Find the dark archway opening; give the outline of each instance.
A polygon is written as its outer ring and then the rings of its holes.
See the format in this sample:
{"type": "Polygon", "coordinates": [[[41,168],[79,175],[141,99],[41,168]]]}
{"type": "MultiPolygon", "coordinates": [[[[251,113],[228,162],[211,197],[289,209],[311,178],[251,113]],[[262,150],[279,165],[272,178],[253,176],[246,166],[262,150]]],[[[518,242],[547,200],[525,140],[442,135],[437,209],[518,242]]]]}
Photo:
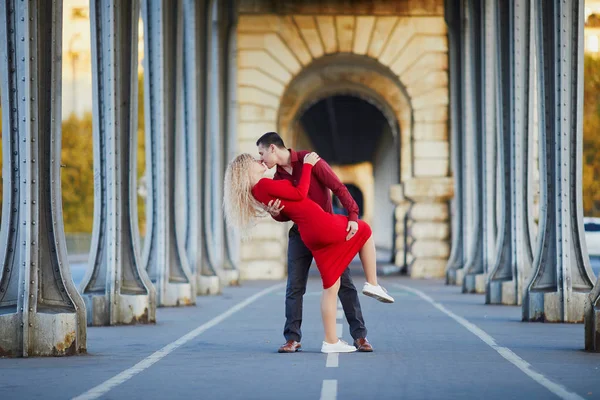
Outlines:
{"type": "Polygon", "coordinates": [[[367,161],[372,161],[380,139],[388,122],[380,110],[372,104],[360,98],[348,95],[335,95],[318,101],[309,107],[300,118],[300,122],[317,152],[332,165],[350,165],[367,161]]]}
{"type": "MultiPolygon", "coordinates": [[[[333,167],[338,167],[344,170],[341,179],[359,206],[360,217],[370,223],[375,233],[375,239],[378,249],[393,250],[394,226],[394,207],[389,197],[389,187],[399,182],[400,149],[397,126],[393,126],[378,106],[362,97],[344,93],[322,98],[311,104],[306,104],[299,118],[299,143],[316,151],[333,167]]],[[[346,214],[344,209],[335,195],[333,199],[334,213],[346,214]]]]}

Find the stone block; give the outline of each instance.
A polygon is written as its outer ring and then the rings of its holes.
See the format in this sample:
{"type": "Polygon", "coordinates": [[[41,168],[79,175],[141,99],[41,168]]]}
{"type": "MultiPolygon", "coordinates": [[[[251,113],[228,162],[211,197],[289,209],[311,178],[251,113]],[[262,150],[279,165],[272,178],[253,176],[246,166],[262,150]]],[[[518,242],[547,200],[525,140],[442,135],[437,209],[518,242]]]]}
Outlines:
{"type": "Polygon", "coordinates": [[[265,259],[274,259],[279,260],[285,256],[286,246],[282,239],[276,240],[270,239],[256,240],[257,239],[251,241],[242,243],[241,248],[241,259],[245,261],[265,259]]]}
{"type": "Polygon", "coordinates": [[[238,105],[251,104],[263,106],[273,108],[271,109],[277,110],[279,106],[279,97],[273,94],[264,91],[254,87],[238,86],[238,105]]]}
{"type": "Polygon", "coordinates": [[[417,258],[412,264],[410,268],[410,274],[411,278],[424,278],[428,279],[435,278],[443,278],[445,275],[446,261],[445,259],[431,258],[417,258]]]}
{"type": "Polygon", "coordinates": [[[417,242],[420,240],[427,240],[427,239],[443,241],[449,239],[450,233],[449,228],[449,224],[446,222],[414,222],[410,230],[410,234],[417,242]]]}
{"type": "Polygon", "coordinates": [[[239,33],[248,32],[263,32],[271,30],[275,31],[279,28],[280,22],[279,17],[275,15],[240,15],[238,23],[237,29],[239,33]]]}
{"type": "Polygon", "coordinates": [[[356,28],[354,38],[353,53],[363,55],[367,53],[369,44],[376,20],[376,16],[370,16],[362,15],[356,17],[356,28]]]}
{"type": "Polygon", "coordinates": [[[421,57],[412,65],[406,68],[399,77],[403,84],[411,86],[427,76],[432,70],[443,71],[447,73],[448,67],[448,57],[447,53],[442,52],[438,53],[426,53],[421,57]]]}
{"type": "Polygon", "coordinates": [[[418,259],[423,258],[439,258],[446,259],[449,257],[450,253],[449,243],[447,241],[433,240],[416,240],[411,247],[411,251],[414,256],[418,259]]]}
{"type": "Polygon", "coordinates": [[[414,146],[414,155],[415,159],[432,159],[449,158],[449,143],[446,141],[415,141],[414,146]]]}
{"type": "Polygon", "coordinates": [[[418,123],[422,122],[431,123],[448,123],[449,118],[448,113],[448,105],[435,105],[437,106],[432,106],[414,110],[415,128],[415,132],[417,129],[418,123]]]}
{"type": "Polygon", "coordinates": [[[389,190],[390,196],[391,201],[395,204],[397,205],[405,203],[407,203],[407,199],[404,196],[404,190],[402,184],[394,184],[396,185],[391,185],[389,190]]]}
{"type": "Polygon", "coordinates": [[[215,295],[220,293],[221,289],[220,280],[218,276],[206,276],[198,274],[196,276],[196,283],[197,295],[215,295]]]}
{"type": "Polygon", "coordinates": [[[352,52],[353,46],[353,41],[355,25],[355,17],[353,16],[340,15],[335,17],[337,36],[338,41],[339,51],[348,53],[352,52]]]}
{"type": "Polygon", "coordinates": [[[316,22],[315,17],[311,15],[294,15],[293,19],[299,30],[313,58],[320,58],[324,53],[323,45],[316,22]]]}
{"type": "Polygon", "coordinates": [[[416,33],[415,26],[413,18],[403,16],[399,18],[392,31],[387,35],[384,48],[379,57],[379,62],[387,66],[393,63],[401,52],[404,47],[413,40],[416,33]]]}
{"type": "Polygon", "coordinates": [[[446,201],[451,199],[454,195],[453,179],[449,177],[440,177],[436,178],[424,177],[420,177],[409,180],[404,183],[404,192],[407,197],[416,201],[430,202],[435,199],[435,201],[446,201]]]}
{"type": "Polygon", "coordinates": [[[398,17],[387,16],[377,17],[372,34],[370,44],[367,53],[372,58],[378,59],[382,52],[389,36],[391,33],[398,20],[398,17]]]}
{"type": "Polygon", "coordinates": [[[279,222],[275,221],[270,217],[266,217],[259,219],[256,225],[252,228],[250,241],[273,240],[285,240],[286,236],[285,235],[289,228],[288,224],[283,224],[279,222]]]}
{"type": "Polygon", "coordinates": [[[439,203],[417,203],[412,207],[411,212],[411,219],[414,221],[428,221],[443,222],[448,221],[449,217],[449,209],[447,203],[439,203]]]}
{"type": "Polygon", "coordinates": [[[239,263],[240,279],[243,280],[257,280],[261,279],[274,280],[281,280],[285,278],[286,272],[285,263],[283,260],[279,261],[271,260],[256,260],[254,261],[243,261],[239,263]]]}
{"type": "MultiPolygon", "coordinates": [[[[239,123],[248,122],[264,122],[268,121],[274,124],[276,123],[277,115],[276,110],[268,107],[258,105],[248,104],[243,104],[239,106],[238,111],[239,123]]],[[[238,137],[240,134],[238,131],[238,137]]]]}
{"type": "Polygon", "coordinates": [[[270,75],[259,69],[253,68],[245,68],[243,69],[238,69],[237,82],[238,86],[245,86],[259,88],[263,91],[265,91],[279,98],[283,95],[285,88],[284,84],[270,75]]]}
{"type": "Polygon", "coordinates": [[[448,88],[448,72],[444,70],[437,70],[431,69],[428,73],[423,75],[417,82],[412,82],[406,86],[408,95],[413,98],[429,93],[429,92],[438,88],[448,88]]]}
{"type": "Polygon", "coordinates": [[[449,92],[447,87],[440,87],[430,91],[421,95],[412,98],[413,109],[416,110],[424,108],[428,108],[436,106],[447,106],[449,103],[449,92]]]}
{"type": "Polygon", "coordinates": [[[256,147],[256,140],[264,133],[276,130],[276,125],[275,121],[270,122],[264,121],[259,122],[239,122],[237,131],[239,140],[250,140],[254,142],[254,146],[255,148],[253,154],[258,155],[256,147]]]}
{"type": "MultiPolygon", "coordinates": [[[[290,16],[283,16],[281,19],[281,23],[279,31],[279,34],[294,55],[295,55],[302,65],[308,65],[313,59],[292,17],[290,16]]],[[[335,37],[333,37],[334,41],[335,37]]]]}
{"type": "MultiPolygon", "coordinates": [[[[425,142],[448,142],[448,126],[447,122],[440,122],[432,123],[418,122],[414,124],[413,137],[415,144],[425,142]]],[[[450,146],[447,144],[448,148],[450,146]]],[[[449,150],[446,151],[449,153],[449,150]]]]}
{"type": "Polygon", "coordinates": [[[318,27],[324,47],[325,53],[329,54],[338,51],[337,43],[336,32],[335,24],[333,16],[317,16],[316,19],[318,27]]]}
{"type": "Polygon", "coordinates": [[[445,177],[449,175],[449,158],[443,158],[431,159],[415,159],[414,164],[414,173],[415,177],[445,177]]]}
{"type": "Polygon", "coordinates": [[[289,82],[292,77],[292,73],[279,62],[275,57],[265,50],[238,50],[238,68],[253,68],[258,69],[265,73],[282,82],[289,82]]]}
{"type": "Polygon", "coordinates": [[[397,76],[401,76],[405,71],[427,53],[446,53],[448,50],[447,36],[443,35],[436,36],[420,35],[414,35],[411,39],[402,49],[395,60],[390,66],[390,68],[397,76]]]}

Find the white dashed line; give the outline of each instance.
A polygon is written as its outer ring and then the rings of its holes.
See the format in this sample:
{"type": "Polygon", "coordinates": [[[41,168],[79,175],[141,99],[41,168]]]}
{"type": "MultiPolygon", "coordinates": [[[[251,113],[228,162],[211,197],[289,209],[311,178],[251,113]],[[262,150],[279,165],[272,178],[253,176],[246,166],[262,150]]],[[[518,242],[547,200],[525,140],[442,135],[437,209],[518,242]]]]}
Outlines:
{"type": "Polygon", "coordinates": [[[336,333],[339,339],[340,338],[342,337],[343,325],[338,323],[337,325],[336,323],[336,333]]]}
{"type": "Polygon", "coordinates": [[[575,393],[570,392],[564,387],[550,380],[540,373],[533,370],[530,364],[521,358],[508,348],[498,345],[494,338],[478,327],[464,318],[457,315],[421,291],[401,284],[394,284],[405,290],[417,295],[457,322],[468,330],[501,355],[501,356],[521,370],[522,372],[560,398],[568,400],[583,400],[583,398],[575,393]]]}
{"type": "Polygon", "coordinates": [[[323,380],[323,381],[320,400],[335,400],[337,397],[337,380],[323,380]]]}
{"type": "Polygon", "coordinates": [[[329,368],[337,368],[339,365],[339,353],[328,353],[326,363],[326,367],[329,368]]]}
{"type": "Polygon", "coordinates": [[[339,319],[343,319],[344,315],[344,313],[342,309],[338,309],[337,312],[336,318],[339,319]]]}

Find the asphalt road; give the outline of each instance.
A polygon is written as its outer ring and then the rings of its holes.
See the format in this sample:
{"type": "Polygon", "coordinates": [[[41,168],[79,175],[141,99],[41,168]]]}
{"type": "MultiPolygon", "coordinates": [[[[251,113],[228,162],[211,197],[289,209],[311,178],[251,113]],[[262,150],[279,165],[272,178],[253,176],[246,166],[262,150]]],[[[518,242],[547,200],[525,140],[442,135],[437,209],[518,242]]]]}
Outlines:
{"type": "MultiPolygon", "coordinates": [[[[282,282],[245,282],[243,286],[226,288],[221,296],[199,298],[196,307],[158,309],[156,325],[88,328],[88,355],[58,358],[0,359],[0,399],[191,399],[441,399],[468,398],[505,399],[600,398],[600,355],[583,352],[583,324],[520,323],[520,307],[484,306],[482,295],[462,295],[458,287],[447,287],[440,281],[424,281],[385,277],[383,283],[397,300],[393,305],[383,304],[361,295],[361,301],[374,353],[355,353],[333,356],[320,353],[322,331],[319,310],[320,280],[313,274],[305,297],[302,346],[304,351],[293,354],[279,354],[275,351],[283,341],[282,330],[284,319],[284,287],[282,282]]],[[[342,338],[350,339],[346,322],[340,317],[342,338]]],[[[362,285],[362,275],[354,273],[357,286],[362,285]]]]}

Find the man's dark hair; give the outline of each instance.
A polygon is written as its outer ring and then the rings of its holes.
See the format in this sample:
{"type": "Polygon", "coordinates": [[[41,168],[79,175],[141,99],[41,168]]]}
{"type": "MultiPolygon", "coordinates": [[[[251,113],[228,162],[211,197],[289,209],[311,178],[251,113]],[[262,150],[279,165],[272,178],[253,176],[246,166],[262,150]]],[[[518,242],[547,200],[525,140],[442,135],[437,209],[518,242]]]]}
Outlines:
{"type": "Polygon", "coordinates": [[[256,145],[258,146],[262,145],[264,148],[268,148],[272,144],[281,149],[285,149],[285,145],[282,139],[278,133],[274,132],[268,132],[264,134],[257,140],[256,145]]]}

